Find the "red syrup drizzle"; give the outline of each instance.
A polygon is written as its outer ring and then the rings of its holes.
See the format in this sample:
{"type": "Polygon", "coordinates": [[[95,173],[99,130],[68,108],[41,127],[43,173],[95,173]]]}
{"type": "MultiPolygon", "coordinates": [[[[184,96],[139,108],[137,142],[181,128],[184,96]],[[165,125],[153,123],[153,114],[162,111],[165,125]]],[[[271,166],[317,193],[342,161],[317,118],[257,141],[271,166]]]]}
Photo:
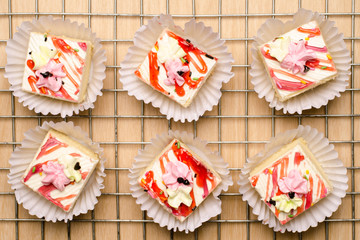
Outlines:
{"type": "Polygon", "coordinates": [[[311,35],[311,37],[316,36],[320,36],[321,32],[319,28],[307,29],[300,27],[297,28],[297,29],[299,32],[306,33],[311,35]]]}
{"type": "MultiPolygon", "coordinates": [[[[277,180],[278,172],[278,165],[277,165],[273,168],[272,175],[272,180],[273,186],[278,186],[277,180]]],[[[275,194],[275,187],[273,187],[270,197],[270,200],[275,194]]],[[[268,184],[270,184],[269,181],[268,184]]]]}
{"type": "MultiPolygon", "coordinates": [[[[283,71],[275,69],[269,69],[270,76],[273,78],[277,87],[282,90],[293,91],[297,91],[307,87],[313,83],[313,82],[301,78],[296,75],[283,71]],[[299,82],[294,82],[281,79],[275,76],[274,72],[279,72],[287,76],[296,79],[301,81],[299,82]]],[[[334,64],[332,60],[310,59],[304,64],[312,69],[317,68],[322,70],[331,71],[336,71],[334,64]],[[324,63],[328,63],[332,65],[331,67],[324,66],[319,64],[320,62],[324,63]]],[[[304,33],[310,33],[309,37],[313,37],[321,34],[319,28],[309,29],[305,29],[300,26],[297,30],[304,33]]],[[[261,49],[261,52],[264,57],[271,60],[278,61],[277,59],[271,56],[269,52],[264,50],[265,47],[269,48],[269,44],[265,44],[261,49]]],[[[305,47],[314,51],[321,52],[327,52],[326,46],[322,48],[311,46],[308,45],[307,41],[305,47]]]]}
{"type": "Polygon", "coordinates": [[[167,201],[167,197],[164,192],[158,186],[155,180],[154,179],[154,174],[152,170],[150,170],[145,174],[145,178],[141,179],[140,185],[146,190],[151,197],[155,199],[157,198],[163,203],[170,209],[171,209],[172,213],[177,216],[183,216],[185,217],[192,213],[195,209],[196,204],[194,200],[194,196],[193,189],[190,193],[190,195],[193,200],[191,206],[189,207],[182,203],[181,203],[177,209],[170,206],[167,201]]]}
{"type": "MultiPolygon", "coordinates": [[[[60,56],[61,58],[62,55],[65,60],[66,55],[74,56],[79,62],[81,66],[80,68],[75,67],[75,70],[69,63],[70,69],[74,74],[74,75],[78,77],[79,81],[81,81],[81,76],[83,68],[85,64],[84,59],[81,57],[79,55],[75,50],[62,39],[54,37],[51,37],[52,41],[55,47],[61,52],[60,56]]],[[[79,92],[79,85],[76,81],[69,73],[67,69],[66,69],[64,65],[63,68],[62,68],[66,75],[76,88],[77,89],[74,94],[78,94],[79,92]]],[[[59,59],[56,59],[59,64],[59,59]]]]}
{"type": "Polygon", "coordinates": [[[253,175],[255,176],[251,177],[251,184],[254,188],[256,186],[259,178],[259,175],[253,175]]]}
{"type": "MultiPolygon", "coordinates": [[[[201,55],[206,55],[206,53],[197,48],[191,43],[187,41],[183,38],[179,36],[172,32],[168,31],[167,32],[168,36],[173,38],[177,40],[180,47],[187,53],[186,57],[189,62],[192,62],[195,67],[199,72],[200,73],[204,74],[207,73],[208,69],[206,64],[201,55]],[[189,54],[190,52],[194,54],[200,63],[201,65],[201,67],[197,64],[189,54]]],[[[216,60],[217,60],[217,58],[213,58],[216,60]]]]}
{"type": "Polygon", "coordinates": [[[69,146],[65,143],[59,141],[55,138],[50,135],[48,140],[46,142],[41,148],[41,150],[38,155],[36,159],[37,160],[41,157],[45,155],[47,155],[52,152],[53,152],[62,147],[67,147],[69,146]],[[50,148],[52,149],[49,149],[50,148]]]}
{"type": "Polygon", "coordinates": [[[308,45],[308,44],[306,41],[305,48],[318,52],[322,52],[324,53],[328,51],[326,46],[322,47],[323,48],[308,45]]]}
{"type": "MultiPolygon", "coordinates": [[[[278,186],[278,180],[277,182],[278,174],[278,168],[280,165],[280,175],[279,179],[288,174],[283,170],[287,169],[288,165],[289,158],[287,156],[272,164],[270,168],[273,167],[271,175],[268,167],[263,172],[268,175],[272,177],[272,182],[273,186],[278,186]]],[[[313,189],[314,181],[312,176],[310,174],[309,179],[309,189],[310,189],[308,193],[303,195],[301,198],[303,202],[301,206],[297,208],[297,212],[292,211],[292,215],[296,216],[298,215],[307,209],[312,206],[313,200],[313,189]]],[[[323,198],[327,195],[327,190],[323,181],[322,182],[320,178],[317,174],[317,179],[320,179],[318,183],[318,188],[316,196],[318,198],[323,198]]],[[[295,152],[294,160],[294,164],[297,168],[304,159],[305,159],[303,155],[299,152],[295,152]]],[[[269,198],[270,200],[275,194],[276,196],[284,194],[278,187],[274,187],[271,194],[269,198]]],[[[254,175],[250,180],[253,187],[257,186],[257,181],[260,175],[254,175]]],[[[276,207],[275,210],[275,216],[279,216],[280,212],[276,207]]],[[[287,217],[287,219],[280,222],[284,224],[291,218],[287,217]]],[[[264,201],[268,201],[268,189],[264,201]]],[[[267,189],[270,184],[269,177],[267,183],[267,189]]],[[[268,202],[265,203],[270,207],[272,205],[268,202]]]]}
{"type": "Polygon", "coordinates": [[[299,152],[296,152],[295,155],[294,160],[294,164],[297,166],[299,166],[302,160],[303,161],[305,159],[303,155],[299,152]]]}
{"type": "MultiPolygon", "coordinates": [[[[323,198],[326,196],[327,192],[327,190],[323,181],[320,181],[321,187],[320,196],[318,197],[323,198]]],[[[320,180],[319,176],[318,177],[320,180]]]]}
{"type": "Polygon", "coordinates": [[[47,199],[56,205],[67,211],[70,208],[71,204],[64,206],[61,203],[61,201],[75,197],[76,197],[76,194],[72,194],[64,197],[60,197],[55,199],[50,196],[51,192],[54,190],[56,190],[56,187],[52,184],[48,184],[50,185],[45,185],[41,186],[37,191],[47,199]]]}
{"type": "Polygon", "coordinates": [[[309,209],[307,208],[311,207],[312,202],[313,188],[313,178],[310,174],[309,178],[310,188],[309,187],[310,191],[306,194],[305,195],[306,200],[305,209],[309,209]]]}
{"type": "Polygon", "coordinates": [[[39,163],[32,167],[31,169],[23,180],[24,183],[28,181],[32,176],[38,173],[43,172],[42,166],[47,164],[48,162],[53,161],[57,161],[57,159],[53,160],[51,160],[41,163],[39,163]]]}
{"type": "Polygon", "coordinates": [[[81,172],[81,175],[83,180],[86,179],[86,178],[89,173],[90,172],[81,172]]]}
{"type": "Polygon", "coordinates": [[[314,83],[298,76],[292,74],[282,70],[277,69],[269,68],[269,72],[271,77],[273,78],[275,82],[277,87],[281,90],[292,91],[297,91],[307,87],[312,84],[314,83]],[[288,76],[300,81],[301,82],[296,82],[288,81],[283,79],[279,79],[274,73],[275,72],[280,73],[284,75],[288,76]]]}
{"type": "MultiPolygon", "coordinates": [[[[169,208],[175,216],[182,216],[186,217],[194,211],[196,207],[196,204],[193,189],[190,193],[190,195],[193,200],[191,206],[189,207],[182,203],[181,202],[180,206],[176,209],[170,206],[167,201],[167,197],[164,193],[158,186],[154,178],[154,174],[152,170],[145,173],[145,178],[141,178],[140,184],[149,194],[152,198],[156,199],[157,198],[169,208]]],[[[204,189],[203,199],[209,194],[207,186],[206,180],[210,180],[212,186],[212,190],[215,186],[215,179],[212,173],[206,169],[206,167],[194,158],[191,154],[181,147],[179,149],[177,146],[177,142],[175,142],[171,149],[174,153],[178,160],[184,163],[192,168],[197,175],[196,180],[196,184],[204,189]]],[[[160,157],[162,162],[162,157],[168,155],[168,150],[160,157]]]]}
{"type": "Polygon", "coordinates": [[[80,63],[82,65],[86,64],[84,62],[84,61],[73,48],[66,43],[63,39],[52,36],[51,38],[53,43],[55,47],[63,53],[69,54],[70,55],[74,55],[80,63]]]}
{"type": "MultiPolygon", "coordinates": [[[[205,74],[208,72],[208,68],[204,60],[201,56],[201,55],[205,55],[206,57],[206,53],[197,48],[190,42],[172,32],[168,31],[167,32],[168,36],[178,40],[178,42],[179,46],[183,49],[186,54],[187,55],[182,58],[187,61],[183,64],[185,65],[189,65],[190,61],[192,63],[199,73],[205,74]],[[201,67],[197,64],[193,58],[191,57],[190,52],[193,53],[201,65],[201,67]]],[[[186,84],[192,89],[196,89],[200,83],[204,80],[204,77],[201,77],[197,80],[192,80],[190,76],[190,72],[185,72],[182,76],[184,79],[186,84]]],[[[176,93],[180,96],[184,96],[185,92],[183,89],[184,85],[180,87],[176,83],[176,93]]],[[[215,61],[216,60],[218,59],[214,57],[215,61]]]]}
{"type": "MultiPolygon", "coordinates": [[[[56,190],[56,187],[52,184],[48,184],[50,185],[45,185],[41,186],[37,191],[47,199],[56,205],[67,211],[70,208],[71,204],[64,206],[61,203],[61,201],[73,198],[77,196],[76,194],[71,194],[67,196],[61,197],[55,199],[50,196],[50,193],[54,190],[56,190]]],[[[41,148],[41,150],[36,159],[36,160],[43,156],[47,155],[52,152],[62,147],[68,147],[68,145],[59,141],[55,138],[54,138],[50,135],[49,139],[46,142],[41,148]]],[[[28,181],[33,175],[43,172],[42,166],[47,164],[47,163],[52,161],[53,162],[57,161],[57,159],[52,159],[54,160],[49,160],[42,163],[39,163],[32,167],[31,169],[23,180],[24,183],[28,181]]],[[[82,179],[84,180],[88,176],[89,172],[81,172],[82,179]]],[[[71,153],[68,155],[75,157],[80,157],[81,155],[77,153],[71,153]]],[[[73,181],[72,183],[69,184],[73,184],[73,181]]]]}
{"type": "Polygon", "coordinates": [[[158,186],[156,182],[156,180],[154,180],[154,174],[152,170],[149,171],[145,173],[145,178],[142,178],[140,184],[149,194],[151,197],[156,199],[156,198],[160,199],[160,201],[164,203],[167,202],[167,198],[164,193],[158,186]]]}
{"type": "MultiPolygon", "coordinates": [[[[40,151],[36,158],[36,160],[37,160],[43,156],[48,155],[48,154],[53,152],[60,148],[65,147],[65,148],[69,146],[68,145],[59,141],[55,138],[50,135],[49,138],[43,146],[42,146],[40,151]]],[[[25,182],[28,181],[29,178],[35,174],[42,172],[42,166],[46,164],[50,161],[55,161],[58,159],[53,159],[55,160],[44,161],[46,162],[36,164],[36,165],[32,167],[32,168],[24,179],[23,181],[25,182]]]]}
{"type": "MultiPolygon", "coordinates": [[[[79,86],[75,79],[71,76],[65,67],[64,65],[62,68],[62,69],[65,73],[66,75],[72,83],[73,83],[77,90],[79,89],[79,86]]],[[[61,63],[59,59],[54,59],[56,63],[61,63]]]]}
{"type": "Polygon", "coordinates": [[[182,147],[178,148],[177,145],[177,141],[172,145],[172,149],[174,153],[178,160],[184,163],[188,166],[197,174],[196,180],[196,184],[204,190],[203,198],[206,198],[209,193],[209,190],[207,184],[207,180],[211,181],[212,188],[211,190],[215,188],[216,184],[215,180],[216,180],[212,172],[211,172],[200,162],[192,156],[192,154],[183,148],[182,147]]]}
{"type": "MultiPolygon", "coordinates": [[[[269,73],[271,77],[275,82],[276,86],[281,90],[292,91],[297,91],[307,87],[313,83],[309,81],[295,75],[282,70],[278,69],[269,68],[269,73]],[[296,82],[288,81],[283,79],[279,79],[275,74],[274,72],[282,73],[283,74],[289,77],[299,80],[300,82],[296,82]],[[302,82],[305,82],[305,84],[303,83],[302,82]]],[[[264,47],[269,47],[268,43],[265,46],[261,48],[261,51],[264,57],[272,60],[277,61],[277,59],[271,56],[269,52],[265,52],[264,47]]]]}
{"type": "Polygon", "coordinates": [[[317,68],[322,70],[331,71],[335,71],[337,70],[333,67],[335,66],[332,60],[315,59],[311,59],[306,62],[305,65],[311,68],[317,68]],[[327,63],[332,65],[332,67],[325,66],[327,67],[325,68],[323,67],[325,67],[324,65],[320,65],[320,63],[327,63]]]}
{"type": "Polygon", "coordinates": [[[275,61],[279,61],[277,59],[271,56],[269,51],[264,52],[266,51],[264,49],[265,47],[270,48],[269,44],[265,44],[261,49],[261,52],[264,57],[275,61]]]}
{"type": "MultiPolygon", "coordinates": [[[[187,66],[191,62],[198,71],[199,73],[206,74],[208,70],[207,66],[201,55],[207,55],[207,54],[194,46],[193,44],[170,31],[167,31],[168,36],[173,38],[177,40],[180,47],[186,52],[186,56],[182,57],[186,62],[182,64],[187,66]],[[190,52],[194,54],[202,66],[200,67],[189,54],[190,52]]],[[[149,58],[150,84],[157,90],[167,95],[171,95],[161,87],[158,82],[159,68],[157,58],[157,54],[151,51],[148,56],[149,58]]],[[[197,88],[200,83],[204,80],[204,77],[200,77],[197,81],[190,78],[190,72],[185,72],[182,76],[189,88],[193,89],[197,88]]],[[[184,85],[180,86],[175,82],[175,91],[177,95],[181,97],[185,95],[184,85]]],[[[141,79],[143,79],[138,68],[135,72],[135,75],[141,79]]],[[[158,42],[156,42],[154,47],[158,49],[158,42]]],[[[218,60],[214,56],[213,59],[218,60]]],[[[165,64],[162,64],[165,69],[165,64]]]]}
{"type": "Polygon", "coordinates": [[[160,85],[158,81],[159,70],[157,54],[158,53],[150,51],[148,55],[149,60],[150,76],[150,84],[157,90],[166,94],[170,94],[168,92],[163,89],[160,85]]]}

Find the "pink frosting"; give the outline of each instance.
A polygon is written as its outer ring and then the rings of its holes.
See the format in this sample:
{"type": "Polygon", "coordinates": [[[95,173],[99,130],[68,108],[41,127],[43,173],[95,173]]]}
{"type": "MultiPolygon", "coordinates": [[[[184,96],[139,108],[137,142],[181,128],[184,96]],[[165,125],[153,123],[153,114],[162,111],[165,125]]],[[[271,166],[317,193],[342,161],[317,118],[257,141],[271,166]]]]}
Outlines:
{"type": "Polygon", "coordinates": [[[280,190],[284,193],[295,192],[293,193],[300,194],[304,194],[308,193],[308,189],[307,182],[300,174],[298,170],[294,169],[289,172],[288,176],[283,178],[279,180],[278,185],[280,190]]]}
{"type": "Polygon", "coordinates": [[[53,91],[59,91],[62,85],[62,81],[61,78],[66,76],[65,72],[62,70],[63,64],[61,63],[56,63],[52,58],[47,64],[35,72],[35,75],[40,78],[39,79],[36,84],[37,88],[44,87],[45,87],[53,91]]]}
{"type": "Polygon", "coordinates": [[[64,173],[64,166],[58,163],[54,162],[48,162],[47,165],[43,165],[42,169],[46,176],[41,182],[45,185],[53,184],[58,190],[62,191],[65,189],[65,185],[69,184],[70,183],[70,179],[68,179],[64,173]]]}
{"type": "Polygon", "coordinates": [[[183,85],[185,81],[183,77],[178,73],[181,72],[185,73],[189,71],[189,67],[187,66],[183,66],[183,65],[180,59],[176,58],[177,59],[172,59],[165,62],[165,67],[167,71],[167,74],[168,78],[164,80],[164,83],[169,86],[173,86],[175,85],[175,81],[179,86],[182,86],[183,85]]]}
{"type": "Polygon", "coordinates": [[[305,43],[305,41],[300,41],[297,43],[291,42],[288,48],[289,52],[281,63],[281,67],[290,70],[295,74],[299,72],[303,73],[304,71],[304,66],[307,60],[314,59],[316,58],[316,55],[314,51],[306,48],[305,43]]]}
{"type": "Polygon", "coordinates": [[[189,184],[188,186],[192,186],[193,181],[191,173],[188,166],[185,164],[179,161],[174,161],[176,162],[171,162],[167,163],[166,167],[166,172],[162,177],[163,180],[166,185],[170,188],[174,190],[175,190],[181,185],[185,185],[184,183],[180,183],[178,182],[178,178],[182,178],[184,180],[188,180],[189,184]]]}

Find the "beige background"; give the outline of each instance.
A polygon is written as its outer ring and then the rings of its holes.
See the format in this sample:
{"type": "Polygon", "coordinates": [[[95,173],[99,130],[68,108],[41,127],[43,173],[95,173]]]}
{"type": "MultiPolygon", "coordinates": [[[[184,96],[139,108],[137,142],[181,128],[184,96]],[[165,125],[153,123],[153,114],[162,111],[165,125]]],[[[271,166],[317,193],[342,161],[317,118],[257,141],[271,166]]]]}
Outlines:
{"type": "Polygon", "coordinates": [[[359,184],[350,184],[360,180],[360,141],[359,127],[360,101],[359,58],[358,51],[360,43],[360,3],[349,0],[248,0],[193,0],[120,0],[116,1],[92,0],[0,0],[0,154],[0,239],[126,239],[229,239],[233,238],[240,239],[360,239],[360,205],[359,184]],[[221,216],[205,224],[194,233],[172,233],[149,220],[143,221],[143,214],[133,198],[129,195],[128,170],[139,148],[157,134],[172,128],[193,132],[198,136],[209,141],[212,149],[220,151],[224,159],[229,162],[234,182],[238,180],[239,170],[243,165],[247,156],[251,156],[263,148],[265,142],[276,133],[295,128],[299,124],[310,125],[325,133],[334,144],[348,170],[350,187],[342,205],[326,222],[301,234],[277,233],[258,222],[238,193],[237,184],[221,196],[223,209],[221,216]],[[12,97],[7,80],[3,77],[6,60],[5,49],[6,41],[21,23],[40,15],[34,13],[53,13],[57,16],[87,24],[101,38],[108,57],[103,96],[98,98],[94,109],[66,119],[88,131],[93,140],[101,143],[107,157],[105,188],[94,211],[76,218],[70,223],[47,223],[29,215],[27,210],[16,204],[15,197],[7,181],[10,154],[23,138],[23,133],[47,120],[62,121],[60,117],[38,115],[19,104],[17,99],[12,97]],[[174,21],[181,26],[193,16],[220,33],[235,58],[234,69],[235,77],[223,87],[221,102],[197,122],[183,124],[168,120],[150,105],[146,105],[124,92],[118,79],[119,64],[125,55],[135,31],[152,16],[167,12],[177,16],[174,21]],[[324,13],[328,11],[330,20],[336,20],[336,25],[345,36],[347,45],[353,52],[352,81],[345,94],[318,110],[305,111],[302,116],[282,114],[269,108],[264,99],[259,99],[252,86],[248,72],[251,59],[248,48],[259,26],[275,12],[278,19],[289,20],[299,6],[324,13]]]}

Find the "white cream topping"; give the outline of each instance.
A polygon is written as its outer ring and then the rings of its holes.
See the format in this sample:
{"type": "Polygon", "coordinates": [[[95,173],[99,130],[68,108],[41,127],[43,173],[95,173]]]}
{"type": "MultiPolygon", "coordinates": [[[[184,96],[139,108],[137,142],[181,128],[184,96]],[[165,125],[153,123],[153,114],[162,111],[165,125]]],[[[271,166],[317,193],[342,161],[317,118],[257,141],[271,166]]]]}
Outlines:
{"type": "Polygon", "coordinates": [[[272,42],[269,43],[270,49],[270,55],[275,58],[280,62],[282,62],[284,58],[285,58],[289,51],[288,49],[290,44],[291,39],[288,37],[281,37],[272,42]]]}
{"type": "MultiPolygon", "coordinates": [[[[322,80],[327,79],[336,75],[336,71],[329,71],[315,68],[315,70],[311,70],[305,73],[306,74],[300,73],[295,75],[310,81],[315,83],[312,84],[316,84],[322,80]]],[[[309,35],[308,33],[304,33],[300,32],[296,28],[280,36],[284,38],[290,38],[292,42],[297,42],[301,40],[305,40],[309,35]]],[[[315,47],[322,48],[326,46],[323,38],[321,34],[318,36],[311,37],[307,40],[309,46],[313,46],[315,47]]],[[[279,69],[286,72],[292,74],[291,70],[288,70],[280,67],[280,63],[278,62],[264,57],[265,62],[269,68],[279,69]]],[[[273,73],[280,79],[281,79],[293,82],[298,82],[300,81],[279,73],[273,73]]],[[[277,88],[277,92],[281,97],[285,97],[292,94],[297,91],[292,91],[282,90],[277,88]]],[[[318,59],[328,60],[328,52],[322,52],[314,51],[318,59]]],[[[308,23],[301,26],[302,28],[307,29],[312,29],[317,27],[316,21],[313,21],[308,23]]],[[[331,68],[331,64],[321,62],[320,64],[331,68]]],[[[268,49],[271,53],[271,48],[264,47],[265,53],[268,49]]],[[[270,41],[268,43],[270,46],[274,42],[270,41]]]]}
{"type": "MultiPolygon", "coordinates": [[[[25,177],[29,173],[36,164],[43,163],[50,160],[57,160],[63,156],[75,153],[80,155],[80,157],[77,157],[77,161],[79,162],[81,167],[80,172],[91,172],[98,162],[98,160],[91,158],[83,153],[73,146],[69,145],[69,146],[60,148],[48,154],[44,155],[35,161],[32,162],[28,172],[26,172],[25,177]]],[[[77,183],[67,185],[63,191],[55,190],[51,191],[50,195],[52,199],[61,198],[74,194],[77,196],[69,199],[62,200],[61,203],[64,207],[75,202],[81,191],[85,183],[90,176],[88,173],[86,179],[82,179],[77,183]]],[[[43,178],[45,178],[46,173],[38,174],[40,173],[35,173],[24,183],[36,192],[38,192],[38,189],[43,186],[42,182],[41,182],[43,178]]]]}
{"type": "MultiPolygon", "coordinates": [[[[166,71],[161,61],[176,57],[185,56],[186,54],[178,44],[178,41],[170,37],[166,34],[164,34],[162,40],[158,39],[159,47],[158,51],[154,46],[151,51],[153,52],[157,52],[158,56],[158,64],[160,68],[158,79],[158,82],[161,87],[170,94],[168,96],[174,100],[182,105],[184,105],[194,97],[201,86],[205,81],[203,80],[195,89],[191,88],[186,84],[184,84],[185,95],[180,97],[175,91],[175,86],[168,86],[163,82],[167,77],[166,71]],[[166,53],[163,49],[169,50],[166,53]],[[170,42],[169,46],[166,45],[170,42]]],[[[203,77],[206,79],[212,71],[216,64],[216,60],[209,58],[202,54],[201,57],[204,61],[207,66],[208,70],[205,74],[200,73],[190,61],[189,68],[192,74],[190,78],[198,78],[203,77]]],[[[138,69],[143,79],[147,84],[151,85],[150,82],[149,59],[147,55],[145,59],[138,69]]],[[[190,55],[199,66],[201,66],[197,58],[194,54],[190,52],[190,55]]]]}
{"type": "Polygon", "coordinates": [[[178,45],[178,41],[175,39],[165,34],[162,38],[158,40],[158,49],[157,53],[158,59],[160,63],[164,63],[168,60],[175,58],[180,58],[185,56],[186,54],[182,48],[178,45]]]}
{"type": "MultiPolygon", "coordinates": [[[[301,174],[301,176],[306,176],[307,180],[311,174],[312,178],[313,176],[312,201],[313,204],[317,203],[321,198],[321,196],[318,196],[318,183],[320,180],[324,182],[326,189],[329,189],[329,186],[327,186],[327,182],[323,179],[322,179],[321,175],[313,164],[300,145],[296,145],[293,149],[291,149],[284,154],[278,158],[278,160],[288,156],[289,159],[288,166],[285,170],[285,177],[293,169],[297,169],[301,174]],[[304,160],[300,162],[299,166],[295,166],[294,161],[296,152],[300,152],[304,156],[304,160]]],[[[258,174],[259,177],[255,188],[261,197],[262,200],[266,202],[270,200],[272,189],[274,188],[273,184],[272,177],[270,177],[270,181],[268,182],[268,174],[265,174],[262,170],[262,172],[258,174]],[[269,189],[267,199],[265,199],[266,195],[267,189],[269,189]]],[[[287,219],[289,213],[280,212],[278,217],[280,221],[287,219]]],[[[282,170],[278,166],[277,173],[278,178],[277,182],[279,181],[280,171],[282,170]]],[[[274,167],[270,167],[275,161],[267,168],[272,172],[274,171],[274,167]]],[[[275,213],[275,206],[270,205],[271,210],[275,213]]],[[[276,185],[274,191],[276,192],[278,188],[276,185]]],[[[310,184],[308,180],[308,188],[310,188],[310,184]]],[[[297,214],[295,210],[293,215],[297,214]]]]}
{"type": "MultiPolygon", "coordinates": [[[[141,178],[146,178],[145,175],[149,170],[153,171],[154,175],[154,179],[156,182],[158,187],[164,192],[167,197],[169,197],[167,193],[167,188],[165,184],[162,179],[162,171],[160,165],[160,161],[158,158],[154,163],[152,167],[143,174],[141,178]]],[[[205,199],[203,197],[204,192],[203,188],[198,186],[196,183],[195,172],[190,168],[191,173],[193,177],[193,190],[195,202],[196,207],[200,205],[205,199]]],[[[173,162],[178,161],[178,160],[173,151],[174,150],[169,150],[167,154],[169,161],[173,162]]],[[[209,191],[209,195],[210,195],[212,187],[211,181],[207,180],[206,179],[206,183],[208,187],[209,191]]],[[[167,161],[165,157],[162,158],[162,159],[165,170],[166,169],[167,161]]],[[[160,201],[159,200],[160,204],[165,205],[160,201]]],[[[180,216],[180,218],[184,219],[184,217],[180,216]]]]}
{"type": "MultiPolygon", "coordinates": [[[[32,92],[32,88],[28,81],[28,77],[32,76],[36,77],[33,71],[27,66],[26,62],[33,59],[31,55],[39,52],[39,47],[45,47],[53,51],[51,52],[58,52],[54,45],[49,34],[46,41],[44,41],[45,38],[43,34],[32,32],[31,31],[30,36],[27,57],[25,61],[25,67],[22,87],[24,91],[32,92]],[[31,51],[32,54],[29,54],[31,51]]],[[[64,64],[64,66],[71,77],[81,87],[82,74],[77,74],[75,67],[80,68],[81,64],[77,58],[71,54],[62,54],[59,58],[60,62],[64,64]]],[[[75,101],[79,101],[79,93],[74,85],[68,77],[65,77],[61,79],[64,82],[63,87],[67,92],[75,101]]],[[[78,50],[77,53],[85,62],[86,56],[86,51],[80,48],[77,42],[65,38],[61,38],[72,48],[78,50]]],[[[42,94],[39,89],[35,87],[37,93],[42,94]]],[[[55,98],[64,99],[59,96],[55,96],[55,98]]],[[[57,56],[54,57],[57,58],[57,56]]]]}

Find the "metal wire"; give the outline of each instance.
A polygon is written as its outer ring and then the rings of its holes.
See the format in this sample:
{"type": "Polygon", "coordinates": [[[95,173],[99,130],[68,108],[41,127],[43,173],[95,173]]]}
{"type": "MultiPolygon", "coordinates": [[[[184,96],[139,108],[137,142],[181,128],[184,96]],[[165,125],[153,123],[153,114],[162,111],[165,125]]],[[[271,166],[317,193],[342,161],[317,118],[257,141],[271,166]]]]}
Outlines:
{"type": "MultiPolygon", "coordinates": [[[[244,30],[246,36],[235,38],[222,38],[223,40],[241,43],[245,43],[245,64],[233,64],[234,69],[239,68],[245,70],[245,89],[222,90],[222,94],[231,93],[243,93],[245,97],[245,115],[222,115],[221,101],[217,108],[219,114],[203,116],[202,119],[217,119],[218,129],[218,140],[208,142],[217,146],[220,153],[223,146],[229,144],[241,144],[245,146],[245,157],[248,158],[248,144],[263,144],[268,141],[254,141],[248,139],[248,120],[253,119],[271,119],[271,135],[275,136],[275,123],[276,119],[288,118],[297,119],[300,125],[303,118],[323,118],[325,122],[325,136],[327,137],[329,132],[328,123],[329,118],[347,118],[351,120],[351,140],[333,140],[329,143],[345,143],[351,145],[351,166],[347,168],[351,175],[351,191],[346,193],[351,199],[351,205],[352,211],[351,218],[345,219],[325,219],[325,239],[329,239],[329,223],[336,222],[350,222],[352,226],[352,239],[355,240],[355,223],[360,222],[360,219],[355,217],[355,196],[360,195],[355,189],[355,171],[360,169],[354,165],[354,148],[360,141],[355,139],[354,119],[359,118],[360,114],[354,114],[354,94],[360,91],[354,84],[354,69],[360,65],[354,62],[354,53],[355,41],[360,40],[355,34],[355,17],[360,15],[360,13],[355,12],[355,0],[352,0],[352,7],[351,12],[344,12],[328,13],[328,0],[325,0],[325,12],[321,13],[326,17],[333,16],[350,16],[352,25],[351,37],[346,37],[344,41],[351,42],[352,55],[351,70],[352,75],[351,87],[345,91],[351,93],[351,114],[328,114],[328,106],[325,107],[325,114],[283,115],[272,110],[270,115],[249,115],[248,103],[249,95],[255,91],[248,87],[248,71],[250,66],[248,53],[247,49],[253,39],[248,33],[248,23],[250,18],[263,17],[277,17],[292,16],[292,14],[275,12],[275,0],[272,0],[272,13],[249,13],[249,0],[245,0],[245,14],[224,14],[222,10],[223,2],[218,0],[218,14],[196,14],[196,0],[192,0],[192,14],[174,14],[173,18],[204,18],[217,19],[220,37],[222,37],[222,19],[227,18],[243,18],[245,22],[244,30]],[[222,136],[222,119],[245,119],[245,141],[223,141],[222,136]]],[[[116,219],[96,219],[95,210],[91,212],[91,219],[74,219],[73,222],[91,222],[92,239],[96,239],[95,228],[95,223],[117,223],[117,239],[121,239],[121,223],[141,223],[143,228],[143,240],[147,239],[147,224],[154,222],[147,219],[145,211],[140,219],[120,219],[120,197],[131,197],[130,193],[119,193],[119,172],[129,171],[129,168],[119,166],[118,149],[120,145],[139,145],[143,148],[148,143],[144,137],[144,120],[149,119],[167,119],[161,115],[144,115],[145,103],[141,102],[141,115],[123,115],[118,112],[117,94],[125,91],[117,88],[117,72],[120,67],[117,57],[117,43],[130,43],[133,39],[118,39],[117,30],[117,21],[119,17],[139,17],[140,25],[144,25],[144,18],[157,16],[153,14],[144,14],[143,0],[140,0],[140,14],[117,14],[117,0],[114,0],[114,13],[92,13],[91,0],[88,0],[88,13],[70,13],[65,11],[65,0],[62,0],[62,12],[50,13],[39,12],[38,5],[38,0],[35,1],[35,12],[12,12],[12,1],[8,0],[8,12],[0,13],[0,17],[8,17],[9,23],[9,38],[13,38],[12,25],[13,18],[24,16],[33,16],[37,18],[43,15],[53,15],[65,18],[76,16],[88,16],[88,26],[91,27],[92,18],[96,16],[104,16],[113,17],[113,39],[103,39],[102,43],[113,43],[113,65],[107,65],[106,69],[114,71],[114,88],[103,89],[103,93],[114,93],[114,115],[93,115],[91,110],[86,114],[75,116],[71,118],[85,118],[89,120],[89,137],[93,137],[93,124],[92,119],[114,119],[115,135],[114,141],[100,141],[101,145],[112,145],[115,149],[115,167],[104,168],[106,172],[115,172],[115,192],[103,193],[104,196],[114,196],[116,200],[116,219]],[[124,119],[140,119],[141,125],[141,141],[118,141],[118,122],[124,119]]],[[[38,126],[44,120],[57,118],[61,120],[60,116],[44,116],[39,114],[32,116],[15,114],[15,99],[11,94],[11,115],[1,115],[0,119],[10,119],[12,127],[12,137],[11,142],[6,141],[0,142],[0,146],[5,145],[11,145],[13,149],[21,143],[16,140],[16,133],[15,120],[20,119],[38,119],[38,126]]],[[[246,219],[222,219],[221,215],[208,222],[217,223],[217,239],[222,239],[222,223],[237,223],[246,224],[246,235],[247,239],[251,238],[250,224],[258,221],[250,219],[250,208],[246,204],[246,219]]],[[[41,239],[45,239],[44,232],[44,219],[28,219],[19,217],[18,206],[15,200],[14,206],[15,210],[14,218],[0,218],[0,222],[15,222],[15,237],[19,240],[19,222],[41,222],[41,239]]],[[[224,193],[219,196],[233,197],[242,202],[240,193],[224,193]]],[[[71,222],[67,224],[68,239],[71,240],[71,222]]],[[[14,192],[0,192],[0,196],[6,195],[14,196],[14,192]]],[[[166,13],[170,13],[169,0],[166,0],[166,13]]],[[[197,123],[193,122],[194,135],[197,136],[197,123]]],[[[10,90],[1,89],[0,94],[12,93],[10,90]]],[[[239,172],[241,168],[230,168],[230,172],[239,172]]],[[[0,167],[0,171],[9,171],[9,167],[0,167]]],[[[174,232],[170,230],[169,238],[174,239],[174,232]]],[[[199,238],[197,229],[194,233],[195,240],[199,238]]],[[[172,121],[168,121],[168,129],[172,129],[172,121]]],[[[298,0],[298,7],[302,7],[302,1],[298,0]]],[[[275,231],[272,239],[277,239],[275,231]]],[[[302,234],[298,234],[298,238],[302,240],[302,234]]],[[[8,40],[0,40],[0,44],[5,42],[8,40]]],[[[0,66],[0,70],[4,70],[4,66],[0,66]]]]}

